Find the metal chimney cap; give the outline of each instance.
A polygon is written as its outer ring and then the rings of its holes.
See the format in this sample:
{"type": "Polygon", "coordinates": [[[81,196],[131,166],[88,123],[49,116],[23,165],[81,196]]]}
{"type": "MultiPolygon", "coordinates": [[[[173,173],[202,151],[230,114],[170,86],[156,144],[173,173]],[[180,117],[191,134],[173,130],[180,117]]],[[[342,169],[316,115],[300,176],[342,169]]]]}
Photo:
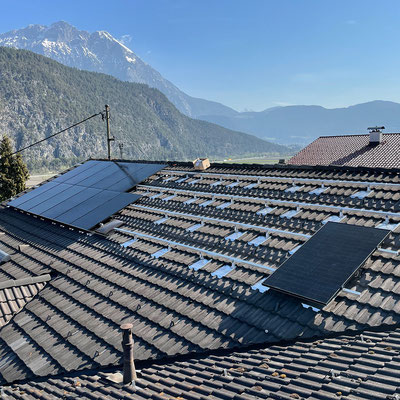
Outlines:
{"type": "Polygon", "coordinates": [[[133,324],[131,323],[127,323],[123,324],[119,327],[123,330],[129,330],[133,328],[133,324]]]}
{"type": "Polygon", "coordinates": [[[366,129],[373,132],[377,132],[381,130],[383,130],[386,128],[383,126],[380,127],[376,126],[374,127],[369,127],[366,129]]]}

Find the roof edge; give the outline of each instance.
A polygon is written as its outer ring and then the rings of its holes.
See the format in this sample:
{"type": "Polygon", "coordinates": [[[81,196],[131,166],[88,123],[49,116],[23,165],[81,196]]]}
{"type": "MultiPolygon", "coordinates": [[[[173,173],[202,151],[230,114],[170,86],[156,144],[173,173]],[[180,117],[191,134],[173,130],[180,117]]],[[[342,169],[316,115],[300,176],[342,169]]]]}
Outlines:
{"type": "MultiPolygon", "coordinates": [[[[361,134],[350,134],[332,135],[324,135],[320,136],[316,139],[314,141],[319,139],[320,138],[332,138],[345,137],[364,136],[369,136],[369,133],[362,133],[364,134],[359,133],[361,134]]],[[[382,135],[400,135],[400,132],[382,132],[382,135]]]]}

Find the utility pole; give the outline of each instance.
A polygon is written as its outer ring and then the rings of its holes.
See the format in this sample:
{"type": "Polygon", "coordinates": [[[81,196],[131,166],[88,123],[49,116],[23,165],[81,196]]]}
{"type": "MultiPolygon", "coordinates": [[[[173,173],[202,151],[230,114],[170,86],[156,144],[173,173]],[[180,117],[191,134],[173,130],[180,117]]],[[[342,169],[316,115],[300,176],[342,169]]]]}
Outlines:
{"type": "Polygon", "coordinates": [[[110,130],[110,126],[109,119],[110,121],[109,106],[107,105],[105,105],[106,120],[107,134],[107,142],[108,158],[110,161],[111,157],[111,142],[114,141],[114,137],[111,137],[110,130]]]}

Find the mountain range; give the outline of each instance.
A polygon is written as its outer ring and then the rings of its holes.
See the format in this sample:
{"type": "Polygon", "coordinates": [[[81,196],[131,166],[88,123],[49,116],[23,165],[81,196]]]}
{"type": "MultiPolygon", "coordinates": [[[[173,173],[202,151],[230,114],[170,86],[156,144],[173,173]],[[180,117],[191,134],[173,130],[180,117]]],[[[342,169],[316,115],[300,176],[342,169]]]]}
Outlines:
{"type": "MultiPolygon", "coordinates": [[[[208,122],[190,118],[180,113],[168,99],[159,90],[151,88],[147,85],[121,81],[108,75],[68,67],[48,58],[29,51],[0,47],[0,134],[7,134],[12,138],[17,149],[27,146],[104,109],[104,104],[111,105],[111,130],[117,141],[113,144],[113,155],[119,158],[119,144],[123,144],[124,157],[128,158],[157,160],[188,160],[204,156],[221,159],[236,156],[248,156],[264,153],[279,155],[288,153],[288,149],[283,146],[272,144],[248,134],[232,131],[208,122]]],[[[105,125],[99,116],[88,122],[32,148],[23,154],[31,170],[46,168],[56,170],[91,157],[106,157],[105,125]]]]}
{"type": "Polygon", "coordinates": [[[50,26],[34,25],[0,34],[0,46],[5,46],[29,50],[53,59],[65,65],[91,71],[106,73],[124,81],[143,83],[158,89],[167,96],[170,101],[182,112],[188,116],[195,117],[202,115],[235,115],[236,111],[219,103],[192,97],[179,90],[174,84],[162,77],[160,73],[143,61],[131,50],[107,32],[99,31],[92,33],[78,29],[63,21],[54,23],[50,26]]]}
{"type": "Polygon", "coordinates": [[[0,35],[0,46],[6,46],[29,50],[46,56],[66,65],[85,70],[106,73],[124,81],[143,83],[160,90],[183,113],[191,117],[214,123],[232,130],[245,132],[276,143],[306,145],[318,136],[343,134],[366,133],[366,127],[373,125],[385,125],[388,131],[400,131],[400,104],[384,101],[374,101],[343,108],[329,109],[315,105],[308,106],[300,105],[270,108],[260,112],[238,112],[219,103],[192,97],[181,91],[172,83],[162,77],[160,73],[144,62],[131,50],[107,32],[101,31],[90,33],[76,28],[65,22],[61,21],[48,26],[38,25],[30,25],[26,28],[14,30],[0,35]]]}
{"type": "Polygon", "coordinates": [[[328,109],[320,106],[296,106],[274,107],[261,112],[246,112],[231,116],[211,115],[199,117],[230,129],[237,130],[253,134],[263,139],[278,143],[306,145],[319,136],[323,136],[367,133],[367,128],[371,126],[384,125],[387,132],[400,132],[400,104],[394,102],[378,100],[343,108],[328,109]]]}

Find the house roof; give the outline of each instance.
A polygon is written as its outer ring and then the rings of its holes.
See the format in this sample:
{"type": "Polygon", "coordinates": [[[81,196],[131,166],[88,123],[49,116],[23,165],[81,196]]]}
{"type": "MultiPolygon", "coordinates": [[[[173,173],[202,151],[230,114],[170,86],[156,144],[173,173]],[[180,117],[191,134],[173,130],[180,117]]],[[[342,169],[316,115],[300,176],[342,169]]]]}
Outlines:
{"type": "Polygon", "coordinates": [[[4,388],[4,394],[14,398],[21,396],[31,396],[38,399],[58,398],[71,399],[92,399],[96,398],[119,399],[159,399],[170,400],[183,399],[187,400],[226,399],[247,400],[264,398],[273,399],[340,399],[344,400],[381,399],[397,399],[399,394],[399,377],[400,327],[383,332],[378,330],[368,330],[362,333],[342,335],[315,341],[298,341],[291,344],[249,349],[223,354],[215,354],[178,360],[141,367],[139,362],[138,379],[134,385],[124,386],[116,384],[111,381],[121,370],[113,369],[101,372],[88,372],[49,379],[4,388]]]}
{"type": "Polygon", "coordinates": [[[382,136],[382,142],[377,145],[369,146],[369,134],[354,135],[324,136],[318,138],[311,143],[290,159],[288,163],[294,165],[327,165],[358,166],[374,168],[400,168],[400,133],[384,133],[382,136]]]}
{"type": "Polygon", "coordinates": [[[189,163],[170,163],[167,167],[134,188],[132,192],[142,196],[137,202],[126,207],[111,218],[124,223],[106,235],[79,230],[3,206],[0,210],[0,248],[12,256],[0,269],[0,281],[52,273],[52,279],[9,323],[0,329],[0,373],[3,384],[121,365],[120,323],[132,322],[135,342],[135,359],[140,360],[162,360],[184,354],[191,356],[223,349],[237,351],[252,345],[269,346],[289,340],[323,339],[330,335],[373,328],[391,329],[400,323],[400,286],[399,229],[400,172],[396,170],[340,167],[326,167],[215,165],[204,172],[195,171],[189,163]],[[388,229],[391,233],[367,261],[356,278],[328,305],[318,310],[292,297],[268,289],[261,283],[323,225],[328,218],[344,223],[388,229]],[[219,268],[230,265],[229,272],[223,276],[219,268]],[[200,260],[210,261],[198,269],[200,260]]]}

